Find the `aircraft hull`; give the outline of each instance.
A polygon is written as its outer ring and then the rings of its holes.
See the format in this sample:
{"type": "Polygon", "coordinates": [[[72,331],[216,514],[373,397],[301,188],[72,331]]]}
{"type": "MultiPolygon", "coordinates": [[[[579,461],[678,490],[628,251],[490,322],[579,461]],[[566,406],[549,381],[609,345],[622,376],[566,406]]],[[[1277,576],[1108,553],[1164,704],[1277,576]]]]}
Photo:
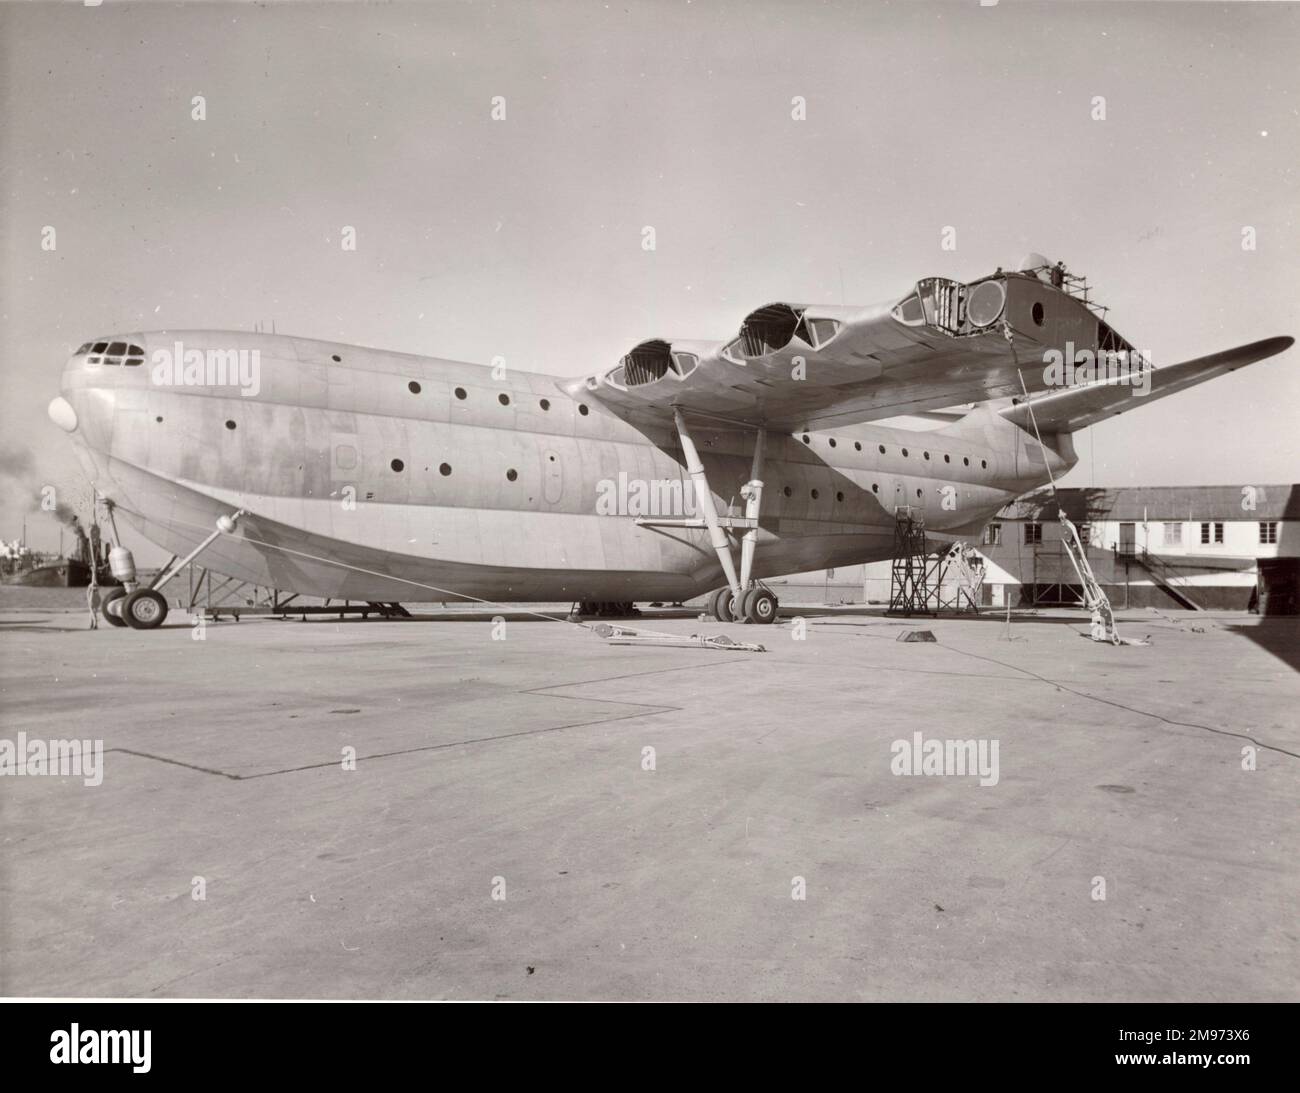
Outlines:
{"type": "MultiPolygon", "coordinates": [[[[128,336],[148,360],[169,346],[232,346],[261,356],[257,390],[183,383],[145,367],[98,365],[78,353],[64,369],[62,406],[51,416],[70,433],[88,478],[128,524],[170,552],[183,557],[213,531],[218,517],[245,509],[237,531],[214,540],[198,562],[216,573],[297,594],[358,600],[447,601],[684,600],[723,585],[722,570],[704,527],[646,525],[644,519],[690,519],[697,511],[680,444],[672,429],[633,425],[565,391],[561,378],[516,371],[500,377],[491,368],[288,337],[202,331],[128,336]],[[674,504],[665,509],[637,491],[648,483],[674,504]]],[[[921,511],[933,539],[968,534],[1013,497],[1047,480],[1043,454],[1023,430],[982,408],[948,428],[924,432],[867,424],[826,431],[769,435],[754,575],[761,578],[890,557],[898,505],[921,511]]],[[[694,422],[693,429],[719,513],[743,514],[740,486],[750,478],[754,431],[694,422]]],[[[1059,475],[1074,458],[1045,450],[1059,475]]]]}

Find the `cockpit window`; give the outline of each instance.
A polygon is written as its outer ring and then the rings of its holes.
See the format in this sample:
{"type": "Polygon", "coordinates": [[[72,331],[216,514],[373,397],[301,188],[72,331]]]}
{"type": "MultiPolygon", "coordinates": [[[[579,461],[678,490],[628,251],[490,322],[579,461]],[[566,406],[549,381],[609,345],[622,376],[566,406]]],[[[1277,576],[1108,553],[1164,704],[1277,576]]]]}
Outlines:
{"type": "Polygon", "coordinates": [[[87,343],[78,350],[78,354],[87,353],[86,363],[91,365],[138,366],[144,364],[145,352],[143,348],[133,343],[100,341],[102,342],[87,343]]]}

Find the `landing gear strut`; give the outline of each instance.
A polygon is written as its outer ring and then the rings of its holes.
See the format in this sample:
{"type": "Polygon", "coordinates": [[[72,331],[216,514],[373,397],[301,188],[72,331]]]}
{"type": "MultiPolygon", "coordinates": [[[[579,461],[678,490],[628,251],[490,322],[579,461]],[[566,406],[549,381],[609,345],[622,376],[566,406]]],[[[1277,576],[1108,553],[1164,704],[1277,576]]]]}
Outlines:
{"type": "Polygon", "coordinates": [[[122,587],[114,588],[105,595],[100,604],[101,615],[111,626],[147,630],[160,627],[168,615],[168,604],[159,590],[207,548],[221,535],[233,532],[238,520],[246,513],[241,509],[232,514],[219,517],[214,531],[209,535],[188,555],[179,561],[174,558],[149,587],[141,587],[137,579],[133,556],[129,550],[119,545],[110,550],[110,565],[114,576],[122,582],[122,587]]]}
{"type": "Polygon", "coordinates": [[[699,508],[727,582],[725,587],[712,594],[708,601],[708,614],[722,622],[748,622],[770,624],[776,620],[778,603],[774,595],[751,577],[756,552],[763,483],[761,479],[766,445],[766,429],[760,426],[757,432],[750,479],[742,488],[741,493],[746,502],[745,517],[739,523],[727,518],[727,527],[743,526],[745,530],[741,548],[741,569],[737,575],[730,540],[717,513],[707,476],[681,410],[674,407],[674,418],[689,473],[695,486],[699,508]]]}

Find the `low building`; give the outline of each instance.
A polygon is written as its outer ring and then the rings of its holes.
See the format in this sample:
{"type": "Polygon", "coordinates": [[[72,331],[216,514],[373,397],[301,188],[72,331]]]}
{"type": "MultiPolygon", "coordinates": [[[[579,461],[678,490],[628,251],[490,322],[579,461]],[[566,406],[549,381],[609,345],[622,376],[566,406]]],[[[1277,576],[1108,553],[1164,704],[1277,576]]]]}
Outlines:
{"type": "Polygon", "coordinates": [[[1300,558],[1300,491],[1293,485],[1060,489],[1055,499],[1049,489],[1038,490],[1006,506],[984,530],[977,548],[987,561],[985,602],[993,604],[1010,597],[1013,605],[1078,603],[1080,581],[1064,548],[1058,505],[1077,528],[1095,575],[1116,607],[1219,608],[1245,609],[1253,604],[1262,559],[1269,564],[1289,558],[1289,564],[1271,567],[1285,574],[1300,558]]]}
{"type": "MultiPolygon", "coordinates": [[[[1058,504],[1077,528],[1094,574],[1116,607],[1252,609],[1262,588],[1267,613],[1295,613],[1300,595],[1300,486],[1284,484],[1180,487],[1081,488],[1035,490],[1003,508],[972,544],[985,562],[981,603],[992,607],[1079,604],[1082,586],[1064,547],[1058,504]]],[[[890,562],[796,575],[769,582],[784,603],[888,603],[890,599],[890,562]]]]}

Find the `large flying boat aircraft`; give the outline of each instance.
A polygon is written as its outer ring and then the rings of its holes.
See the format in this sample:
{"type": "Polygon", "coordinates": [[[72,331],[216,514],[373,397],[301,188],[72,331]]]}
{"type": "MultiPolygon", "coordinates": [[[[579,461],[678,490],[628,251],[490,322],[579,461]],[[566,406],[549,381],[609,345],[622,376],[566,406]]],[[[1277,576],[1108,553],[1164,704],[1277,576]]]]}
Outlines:
{"type": "MultiPolygon", "coordinates": [[[[1159,369],[1110,327],[1081,279],[1033,255],[1021,268],[965,283],[930,276],[884,306],[859,307],[772,303],[748,313],[734,339],[715,342],[655,338],[638,343],[612,368],[584,378],[558,377],[274,334],[203,330],[113,334],[85,343],[68,360],[49,416],[70,435],[83,470],[113,513],[175,556],[167,575],[201,554],[205,568],[231,578],[302,595],[364,601],[681,601],[707,593],[714,618],[771,623],[779,606],[764,577],[887,559],[904,512],[940,543],[971,536],[1011,499],[1063,475],[1076,463],[1072,433],[1283,351],[1294,339],[1279,336],[1159,369]],[[930,417],[921,430],[891,419],[930,417]]],[[[108,621],[146,630],[162,623],[168,607],[157,585],[143,588],[120,541],[112,555],[123,584],[104,604],[108,621]]]]}

